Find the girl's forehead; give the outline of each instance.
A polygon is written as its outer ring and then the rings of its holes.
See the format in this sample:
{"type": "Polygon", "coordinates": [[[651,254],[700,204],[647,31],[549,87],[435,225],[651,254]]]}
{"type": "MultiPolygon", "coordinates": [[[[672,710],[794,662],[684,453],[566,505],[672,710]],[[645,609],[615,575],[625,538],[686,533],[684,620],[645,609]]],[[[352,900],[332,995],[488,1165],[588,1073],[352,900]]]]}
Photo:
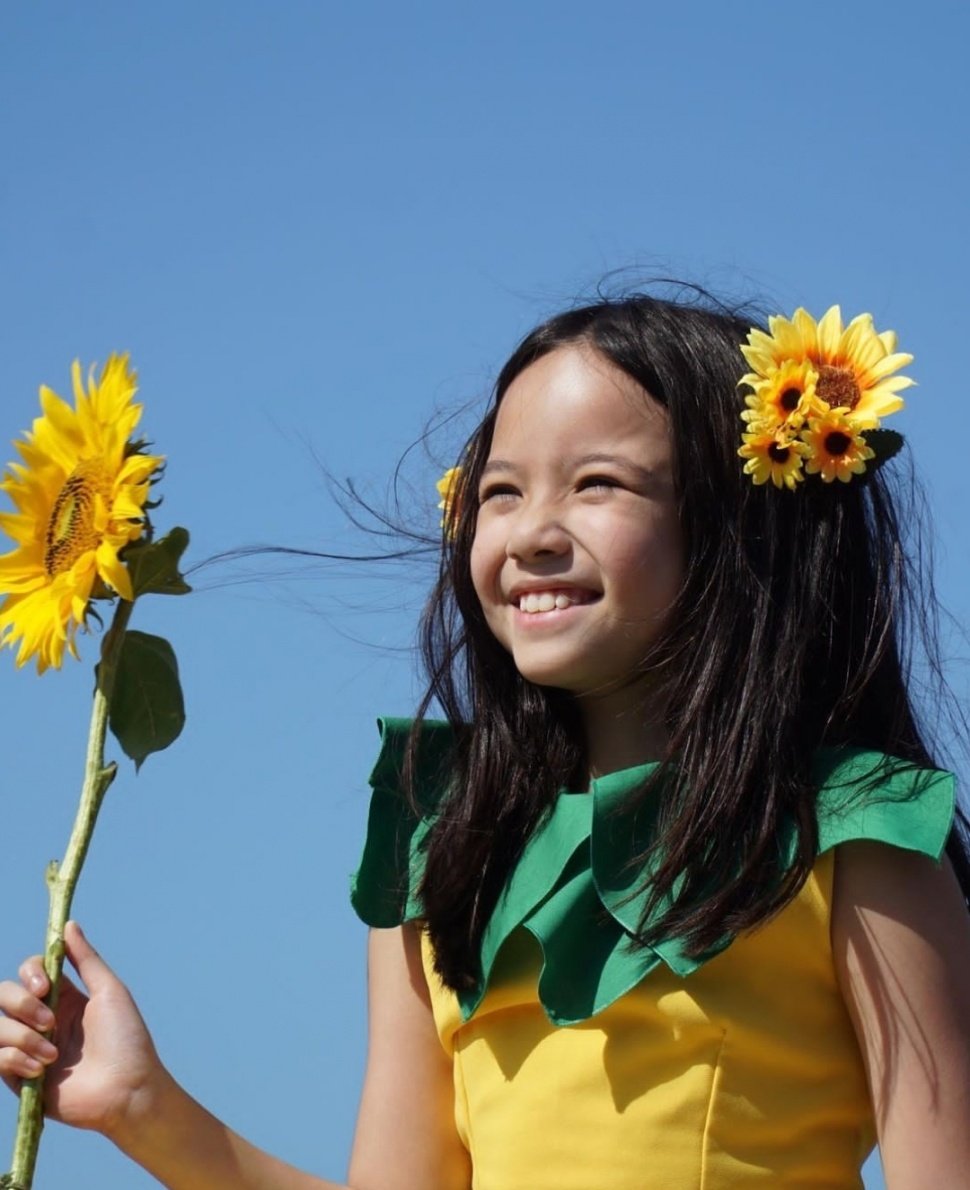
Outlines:
{"type": "Polygon", "coordinates": [[[498,407],[490,451],[491,457],[509,450],[543,453],[546,449],[562,450],[606,444],[623,445],[630,449],[669,450],[669,422],[666,410],[632,377],[585,343],[556,348],[525,368],[508,387],[498,407]]]}

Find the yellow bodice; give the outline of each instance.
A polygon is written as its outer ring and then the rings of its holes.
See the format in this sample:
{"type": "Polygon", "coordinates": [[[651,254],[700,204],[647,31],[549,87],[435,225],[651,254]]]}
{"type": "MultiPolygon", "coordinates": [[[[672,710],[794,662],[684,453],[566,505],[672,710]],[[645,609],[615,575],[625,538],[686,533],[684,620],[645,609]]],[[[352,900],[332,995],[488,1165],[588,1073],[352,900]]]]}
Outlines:
{"type": "Polygon", "coordinates": [[[854,1034],[836,983],[829,938],[834,852],[826,853],[795,900],[763,928],[741,938],[684,979],[661,964],[630,991],[590,1019],[564,1027],[551,1024],[536,995],[541,953],[533,935],[520,928],[504,945],[485,996],[472,1018],[463,1022],[457,999],[435,977],[426,941],[425,964],[439,1038],[454,1062],[455,1116],[459,1134],[471,1153],[475,1190],[733,1190],[749,1187],[847,1190],[862,1186],[858,1170],[875,1139],[865,1078],[854,1034]]]}

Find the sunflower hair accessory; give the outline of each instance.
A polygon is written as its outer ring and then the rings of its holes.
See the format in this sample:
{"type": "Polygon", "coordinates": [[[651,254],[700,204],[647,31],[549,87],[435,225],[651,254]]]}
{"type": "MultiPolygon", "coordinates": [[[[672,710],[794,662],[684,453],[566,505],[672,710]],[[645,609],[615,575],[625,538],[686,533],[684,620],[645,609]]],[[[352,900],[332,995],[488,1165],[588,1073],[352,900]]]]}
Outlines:
{"type": "Polygon", "coordinates": [[[437,492],[441,498],[437,506],[442,511],[441,526],[449,540],[454,537],[460,513],[460,504],[458,496],[458,489],[462,467],[455,466],[446,470],[442,476],[436,483],[437,492]]]}
{"type": "Polygon", "coordinates": [[[901,449],[904,438],[893,430],[880,429],[881,419],[901,409],[905,403],[899,393],[915,383],[910,377],[894,374],[913,361],[912,354],[896,352],[896,335],[893,331],[876,332],[871,314],[860,314],[843,328],[840,306],[834,305],[817,321],[802,307],[789,320],[777,315],[769,318],[769,333],[753,328],[741,350],[751,369],[738,383],[750,388],[741,417],[746,425],[738,455],[746,460],[744,470],[757,486],[768,482],[794,490],[806,475],[819,475],[824,483],[845,482],[883,464],[901,449]]]}

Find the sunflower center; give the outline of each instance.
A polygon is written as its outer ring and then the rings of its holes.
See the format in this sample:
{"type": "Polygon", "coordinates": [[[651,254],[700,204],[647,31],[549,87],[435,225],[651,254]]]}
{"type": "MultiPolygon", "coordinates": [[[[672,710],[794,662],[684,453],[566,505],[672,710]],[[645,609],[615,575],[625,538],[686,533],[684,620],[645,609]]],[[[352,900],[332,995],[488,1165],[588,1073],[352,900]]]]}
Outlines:
{"type": "Polygon", "coordinates": [[[852,443],[851,437],[843,432],[839,431],[832,431],[825,436],[824,443],[825,449],[830,455],[837,456],[842,456],[847,452],[852,443]]]}
{"type": "Polygon", "coordinates": [[[81,555],[97,548],[102,537],[95,527],[96,496],[100,494],[107,504],[110,499],[110,484],[102,464],[96,460],[81,461],[67,478],[55,501],[46,529],[44,564],[47,575],[53,577],[68,570],[81,555]]]}
{"type": "Polygon", "coordinates": [[[779,397],[779,405],[781,409],[788,413],[794,412],[798,407],[802,397],[802,392],[798,389],[793,387],[789,387],[782,392],[779,397]]]}
{"type": "Polygon", "coordinates": [[[853,372],[847,368],[824,364],[818,367],[819,377],[816,386],[816,394],[834,408],[854,408],[861,395],[853,372]]]}
{"type": "Polygon", "coordinates": [[[790,447],[772,443],[768,448],[767,453],[770,459],[777,463],[785,463],[788,459],[791,452],[790,447]]]}

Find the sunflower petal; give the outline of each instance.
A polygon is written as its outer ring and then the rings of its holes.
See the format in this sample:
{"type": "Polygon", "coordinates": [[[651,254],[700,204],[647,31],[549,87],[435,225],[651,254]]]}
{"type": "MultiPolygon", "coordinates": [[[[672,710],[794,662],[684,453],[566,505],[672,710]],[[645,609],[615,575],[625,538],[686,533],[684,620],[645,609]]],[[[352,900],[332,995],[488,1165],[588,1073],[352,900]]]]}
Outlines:
{"type": "Polygon", "coordinates": [[[837,356],[842,335],[842,325],[841,310],[838,305],[833,305],[828,309],[819,322],[817,331],[818,347],[818,357],[821,362],[832,363],[837,356]]]}
{"type": "Polygon", "coordinates": [[[132,585],[127,569],[119,559],[117,553],[108,545],[102,545],[97,552],[97,567],[100,577],[106,582],[123,598],[130,601],[133,597],[132,585]]]}

